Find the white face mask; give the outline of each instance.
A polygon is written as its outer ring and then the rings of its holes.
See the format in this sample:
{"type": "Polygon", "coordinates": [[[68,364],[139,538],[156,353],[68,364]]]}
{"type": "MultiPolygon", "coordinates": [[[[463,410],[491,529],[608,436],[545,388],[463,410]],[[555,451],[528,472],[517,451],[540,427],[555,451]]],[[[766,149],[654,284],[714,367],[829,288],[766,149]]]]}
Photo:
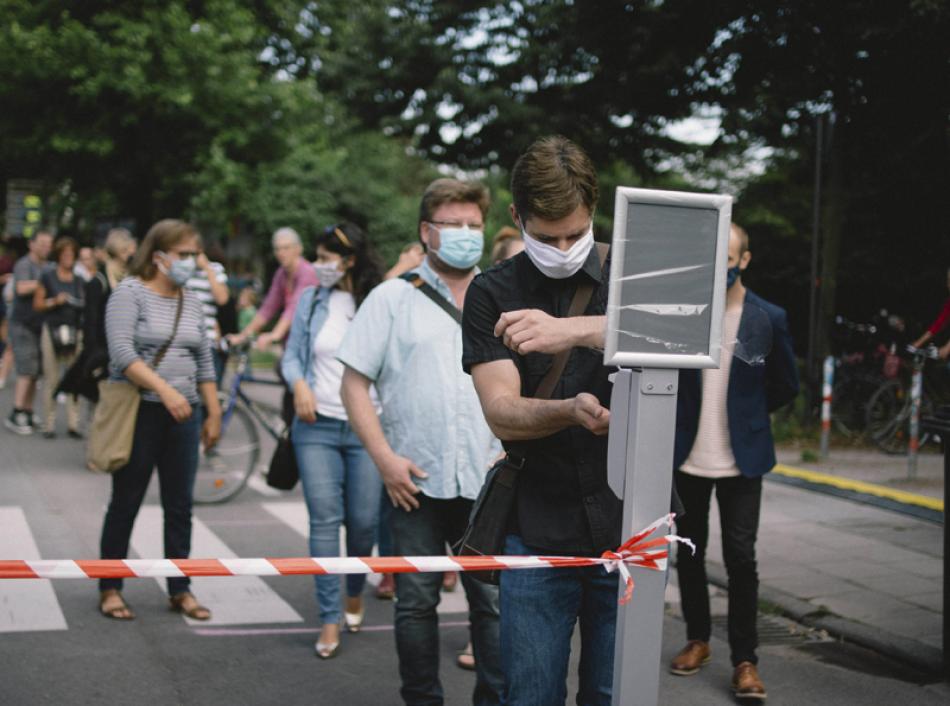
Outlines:
{"type": "Polygon", "coordinates": [[[321,287],[333,288],[346,273],[338,268],[339,262],[328,262],[326,263],[315,263],[313,267],[316,273],[321,287]]]}
{"type": "Polygon", "coordinates": [[[565,252],[554,246],[543,243],[528,234],[522,225],[522,232],[526,253],[535,266],[545,275],[553,279],[565,279],[579,271],[586,261],[594,244],[592,225],[588,232],[565,252]]]}

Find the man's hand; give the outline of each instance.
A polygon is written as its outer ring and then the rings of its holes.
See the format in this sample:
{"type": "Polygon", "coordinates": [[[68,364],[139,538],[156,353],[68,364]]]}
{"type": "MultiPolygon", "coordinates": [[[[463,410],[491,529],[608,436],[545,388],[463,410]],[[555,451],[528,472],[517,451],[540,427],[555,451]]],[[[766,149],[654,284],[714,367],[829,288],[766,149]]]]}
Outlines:
{"type": "Polygon", "coordinates": [[[501,337],[505,345],[518,354],[525,354],[535,352],[553,354],[572,348],[574,343],[572,320],[565,318],[557,318],[537,309],[525,309],[503,313],[494,327],[494,335],[501,337]]]}
{"type": "Polygon", "coordinates": [[[293,393],[295,413],[301,421],[310,424],[314,423],[316,420],[317,409],[316,402],[312,389],[308,386],[306,380],[302,378],[295,383],[293,393]]]}
{"type": "Polygon", "coordinates": [[[275,339],[271,333],[264,333],[259,335],[255,341],[255,347],[261,351],[265,351],[274,343],[275,339]]]}
{"type": "Polygon", "coordinates": [[[606,435],[609,429],[610,415],[609,410],[601,405],[597,397],[589,393],[579,393],[573,400],[572,415],[576,422],[596,435],[606,435]]]}
{"type": "Polygon", "coordinates": [[[398,256],[398,265],[405,271],[414,269],[420,265],[424,259],[425,255],[421,245],[414,244],[398,256]]]}
{"type": "Polygon", "coordinates": [[[421,479],[428,478],[427,474],[410,460],[404,457],[393,454],[388,458],[377,465],[388,494],[394,507],[398,506],[408,512],[419,508],[419,503],[415,496],[421,492],[412,480],[413,476],[421,479]]]}
{"type": "Polygon", "coordinates": [[[55,296],[54,301],[54,306],[60,306],[64,305],[68,302],[69,298],[68,294],[64,292],[61,292],[55,296]]]}
{"type": "Polygon", "coordinates": [[[938,354],[941,359],[946,360],[950,357],[950,343],[948,343],[938,349],[938,354]]]}

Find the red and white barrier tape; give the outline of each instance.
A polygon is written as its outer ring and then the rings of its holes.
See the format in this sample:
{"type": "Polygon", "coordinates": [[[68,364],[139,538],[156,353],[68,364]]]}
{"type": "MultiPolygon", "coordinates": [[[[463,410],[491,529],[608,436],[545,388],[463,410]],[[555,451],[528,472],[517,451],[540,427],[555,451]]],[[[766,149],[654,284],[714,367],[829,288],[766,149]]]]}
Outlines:
{"type": "Polygon", "coordinates": [[[603,566],[609,571],[618,570],[627,584],[621,605],[629,600],[633,590],[633,580],[628,569],[630,565],[660,571],[666,570],[669,543],[678,542],[693,546],[690,541],[671,534],[648,539],[661,525],[671,526],[673,514],[659,519],[639,532],[613,552],[606,552],[600,557],[534,556],[448,556],[275,558],[168,559],[82,560],[0,560],[0,579],[87,579],[110,578],[304,575],[321,575],[503,570],[570,567],[603,566]]]}

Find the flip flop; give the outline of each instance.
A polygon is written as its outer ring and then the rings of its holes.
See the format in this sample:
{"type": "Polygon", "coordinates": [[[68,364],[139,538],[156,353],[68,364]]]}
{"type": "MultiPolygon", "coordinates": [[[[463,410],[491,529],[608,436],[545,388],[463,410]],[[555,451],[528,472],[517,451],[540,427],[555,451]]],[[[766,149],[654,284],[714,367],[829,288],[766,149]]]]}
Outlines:
{"type": "Polygon", "coordinates": [[[170,597],[169,601],[171,610],[175,611],[195,620],[206,621],[211,618],[211,613],[209,609],[199,604],[194,595],[186,591],[170,597]],[[185,604],[191,598],[192,606],[186,609],[185,604]]]}
{"type": "Polygon", "coordinates": [[[108,589],[100,592],[100,599],[99,610],[102,615],[108,618],[116,620],[125,621],[133,620],[136,617],[122,597],[120,591],[116,589],[108,589]],[[113,605],[113,607],[106,609],[105,604],[111,599],[118,599],[118,602],[113,605]]]}

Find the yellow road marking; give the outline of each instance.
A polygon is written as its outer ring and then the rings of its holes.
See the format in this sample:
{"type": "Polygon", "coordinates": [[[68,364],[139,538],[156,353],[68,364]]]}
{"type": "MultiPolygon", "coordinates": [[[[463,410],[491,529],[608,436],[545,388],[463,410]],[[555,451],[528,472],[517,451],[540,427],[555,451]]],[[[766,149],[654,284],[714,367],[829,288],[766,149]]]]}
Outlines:
{"type": "Polygon", "coordinates": [[[796,478],[819,484],[828,485],[842,489],[878,496],[902,503],[926,508],[940,512],[944,512],[944,502],[940,499],[893,489],[885,486],[844,478],[810,470],[793,467],[783,464],[777,464],[772,472],[788,477],[796,478]]]}

